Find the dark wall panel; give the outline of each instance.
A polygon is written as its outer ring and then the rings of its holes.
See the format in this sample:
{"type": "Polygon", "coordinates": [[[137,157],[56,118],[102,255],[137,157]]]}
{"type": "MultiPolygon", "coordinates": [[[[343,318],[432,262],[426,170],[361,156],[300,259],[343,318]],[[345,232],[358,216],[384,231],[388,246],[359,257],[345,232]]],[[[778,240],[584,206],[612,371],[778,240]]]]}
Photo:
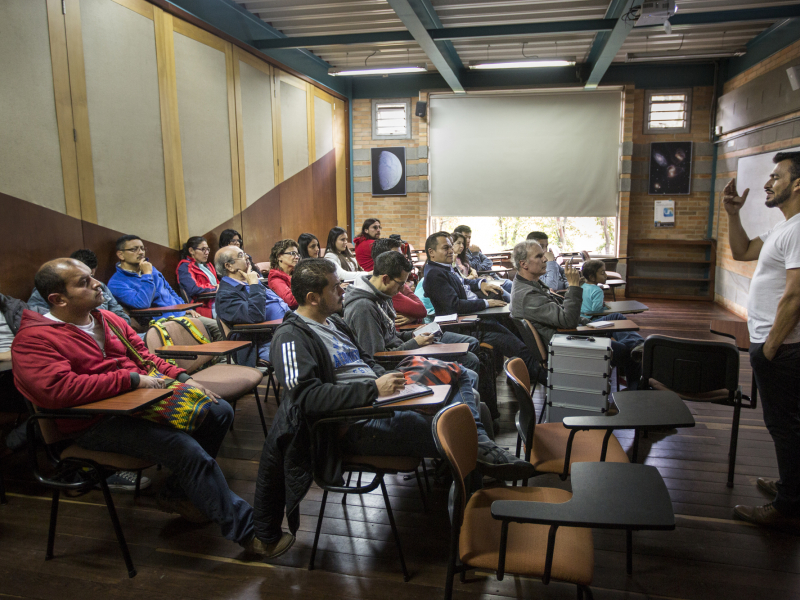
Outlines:
{"type": "Polygon", "coordinates": [[[282,185],[273,189],[246,208],[242,214],[242,233],[245,244],[245,249],[253,258],[255,262],[268,262],[270,251],[274,243],[281,238],[281,224],[280,220],[282,197],[282,185]]]}
{"type": "Polygon", "coordinates": [[[313,228],[310,232],[317,236],[320,241],[321,247],[325,245],[328,233],[337,222],[335,149],[334,149],[311,165],[314,191],[314,219],[313,228]]]}

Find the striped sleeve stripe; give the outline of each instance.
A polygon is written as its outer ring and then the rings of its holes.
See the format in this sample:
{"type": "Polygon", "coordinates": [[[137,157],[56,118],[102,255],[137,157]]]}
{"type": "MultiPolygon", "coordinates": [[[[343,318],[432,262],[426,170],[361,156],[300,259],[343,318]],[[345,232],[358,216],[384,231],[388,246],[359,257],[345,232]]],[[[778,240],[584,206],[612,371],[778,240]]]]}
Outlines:
{"type": "Polygon", "coordinates": [[[290,341],[281,345],[281,349],[284,366],[284,377],[286,386],[289,390],[296,386],[297,382],[297,366],[295,348],[295,341],[290,341]]]}

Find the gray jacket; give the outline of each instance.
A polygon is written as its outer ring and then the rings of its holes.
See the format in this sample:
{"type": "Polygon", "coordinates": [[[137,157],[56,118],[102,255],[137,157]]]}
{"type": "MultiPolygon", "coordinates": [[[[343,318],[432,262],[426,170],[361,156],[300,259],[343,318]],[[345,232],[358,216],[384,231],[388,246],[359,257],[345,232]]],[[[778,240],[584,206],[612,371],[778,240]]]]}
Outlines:
{"type": "Polygon", "coordinates": [[[353,285],[349,287],[344,297],[344,320],[356,336],[356,341],[362,350],[362,357],[367,356],[373,360],[376,352],[415,349],[419,347],[414,338],[412,331],[398,332],[394,323],[396,316],[391,297],[377,290],[369,281],[370,276],[357,277],[353,285]]]}
{"type": "Polygon", "coordinates": [[[550,292],[547,286],[539,281],[530,281],[517,274],[512,290],[511,313],[512,317],[527,319],[532,323],[541,337],[545,345],[549,344],[551,338],[556,333],[558,328],[574,328],[581,324],[586,324],[590,320],[580,317],[583,289],[579,286],[569,286],[564,299],[550,292]]]}
{"type": "MultiPolygon", "coordinates": [[[[122,318],[126,323],[130,323],[130,317],[119,303],[114,297],[107,285],[101,282],[103,298],[103,302],[97,309],[107,310],[122,318]]],[[[30,309],[45,315],[50,311],[50,307],[42,297],[37,288],[34,287],[33,292],[30,297],[27,304],[30,309]]]]}

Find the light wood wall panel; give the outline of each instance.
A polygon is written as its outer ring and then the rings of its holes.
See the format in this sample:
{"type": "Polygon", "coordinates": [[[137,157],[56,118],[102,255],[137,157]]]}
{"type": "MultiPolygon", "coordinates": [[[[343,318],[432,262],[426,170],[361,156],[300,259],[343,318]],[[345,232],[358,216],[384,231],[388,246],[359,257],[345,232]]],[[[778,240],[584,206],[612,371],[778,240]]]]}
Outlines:
{"type": "Polygon", "coordinates": [[[178,112],[189,235],[200,235],[234,216],[234,199],[238,203],[238,194],[234,197],[232,172],[233,164],[238,172],[238,159],[232,155],[228,86],[228,62],[223,41],[195,28],[179,28],[180,21],[176,21],[174,40],[178,112]]]}
{"type": "Polygon", "coordinates": [[[314,98],[315,158],[318,160],[330,151],[334,149],[333,136],[333,109],[332,102],[315,94],[314,98]]]}
{"type": "Polygon", "coordinates": [[[108,0],[81,0],[80,6],[87,100],[91,146],[97,224],[115,230],[136,233],[151,241],[165,246],[170,244],[168,225],[154,21],[136,10],[108,0]]]}
{"type": "Polygon", "coordinates": [[[300,81],[301,86],[287,76],[282,75],[280,81],[280,113],[283,159],[283,179],[286,180],[298,173],[310,164],[310,155],[308,139],[309,134],[308,117],[308,98],[305,82],[300,81]]]}
{"type": "Polygon", "coordinates": [[[25,0],[1,0],[0,5],[0,191],[61,213],[67,213],[56,110],[46,2],[25,0]]]}
{"type": "Polygon", "coordinates": [[[269,65],[241,53],[244,60],[239,60],[239,66],[242,112],[241,128],[242,132],[243,155],[239,161],[244,163],[245,177],[245,203],[247,207],[260,198],[275,186],[275,173],[273,143],[272,102],[273,96],[269,65]]]}

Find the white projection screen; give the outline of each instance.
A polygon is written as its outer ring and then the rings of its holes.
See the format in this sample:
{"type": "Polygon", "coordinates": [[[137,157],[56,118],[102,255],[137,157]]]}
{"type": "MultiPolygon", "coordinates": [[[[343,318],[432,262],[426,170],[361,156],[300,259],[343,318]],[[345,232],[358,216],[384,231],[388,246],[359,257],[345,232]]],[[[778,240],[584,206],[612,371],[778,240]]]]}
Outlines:
{"type": "Polygon", "coordinates": [[[470,94],[466,96],[432,95],[430,103],[431,216],[533,216],[610,217],[616,214],[618,190],[622,108],[622,91],[595,91],[534,93],[470,94]]]}

